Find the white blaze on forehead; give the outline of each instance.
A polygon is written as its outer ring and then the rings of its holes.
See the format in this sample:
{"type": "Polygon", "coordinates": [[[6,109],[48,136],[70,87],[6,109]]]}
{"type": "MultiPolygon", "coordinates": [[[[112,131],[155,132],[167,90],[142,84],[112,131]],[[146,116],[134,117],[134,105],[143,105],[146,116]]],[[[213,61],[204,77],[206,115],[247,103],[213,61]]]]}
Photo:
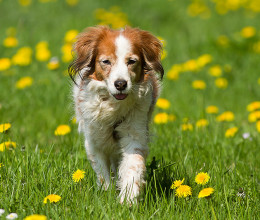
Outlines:
{"type": "Polygon", "coordinates": [[[131,49],[131,45],[129,40],[122,35],[120,35],[116,38],[115,43],[116,49],[116,53],[117,59],[125,59],[126,56],[129,52],[130,54],[131,49]]]}

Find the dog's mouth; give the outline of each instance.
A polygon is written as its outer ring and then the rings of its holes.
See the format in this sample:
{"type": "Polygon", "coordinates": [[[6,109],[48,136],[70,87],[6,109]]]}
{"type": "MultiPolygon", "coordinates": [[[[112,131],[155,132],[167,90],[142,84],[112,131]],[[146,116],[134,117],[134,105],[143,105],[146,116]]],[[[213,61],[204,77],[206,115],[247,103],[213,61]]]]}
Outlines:
{"type": "Polygon", "coordinates": [[[120,93],[118,94],[114,94],[113,96],[118,100],[123,100],[129,95],[127,94],[120,93]]]}

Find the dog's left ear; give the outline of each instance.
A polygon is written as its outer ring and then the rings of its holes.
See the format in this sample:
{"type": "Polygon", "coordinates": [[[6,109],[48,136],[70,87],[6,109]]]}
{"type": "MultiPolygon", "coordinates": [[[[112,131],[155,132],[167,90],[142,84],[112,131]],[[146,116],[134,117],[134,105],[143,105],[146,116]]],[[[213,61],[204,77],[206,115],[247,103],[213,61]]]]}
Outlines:
{"type": "Polygon", "coordinates": [[[144,66],[143,66],[145,74],[146,73],[150,73],[148,72],[153,71],[160,74],[162,80],[164,74],[164,70],[161,63],[162,44],[159,39],[158,39],[147,31],[140,31],[141,41],[142,43],[141,48],[142,46],[142,51],[144,62],[144,66]]]}

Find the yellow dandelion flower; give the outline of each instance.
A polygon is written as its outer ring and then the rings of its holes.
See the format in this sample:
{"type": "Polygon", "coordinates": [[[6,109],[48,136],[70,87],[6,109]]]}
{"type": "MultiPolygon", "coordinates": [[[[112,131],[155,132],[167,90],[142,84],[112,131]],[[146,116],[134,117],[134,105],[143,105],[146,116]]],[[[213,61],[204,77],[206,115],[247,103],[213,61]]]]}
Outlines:
{"type": "Polygon", "coordinates": [[[72,121],[72,124],[76,124],[77,120],[76,121],[76,117],[73,117],[71,121],[72,121]]]}
{"type": "Polygon", "coordinates": [[[0,58],[0,71],[4,71],[9,69],[11,66],[11,60],[8,58],[0,58]]]}
{"type": "Polygon", "coordinates": [[[193,129],[193,125],[190,123],[185,123],[181,125],[181,130],[184,131],[192,131],[193,129]]]}
{"type": "Polygon", "coordinates": [[[215,85],[219,88],[224,89],[228,86],[228,82],[227,79],[226,79],[222,77],[218,78],[215,80],[215,85]]]}
{"type": "Polygon", "coordinates": [[[209,188],[205,188],[200,191],[198,195],[198,198],[202,198],[210,196],[214,191],[214,189],[210,187],[209,188]]]}
{"type": "Polygon", "coordinates": [[[0,168],[4,166],[4,164],[2,163],[0,163],[0,168]]]}
{"type": "Polygon", "coordinates": [[[28,216],[23,219],[25,220],[47,220],[47,217],[44,215],[34,214],[29,216],[28,216]]]}
{"type": "Polygon", "coordinates": [[[161,60],[163,60],[167,57],[168,53],[167,52],[164,48],[161,55],[161,60]]]}
{"type": "Polygon", "coordinates": [[[45,61],[49,60],[51,55],[51,53],[49,49],[48,48],[48,43],[46,41],[43,41],[39,42],[36,46],[36,59],[42,62],[45,61]]]}
{"type": "Polygon", "coordinates": [[[78,182],[83,179],[85,175],[84,176],[85,172],[85,171],[77,169],[79,170],[75,171],[72,175],[72,178],[74,182],[78,182]]]}
{"type": "Polygon", "coordinates": [[[253,102],[248,105],[247,106],[247,111],[251,112],[256,110],[259,109],[260,109],[260,101],[257,101],[253,102]]]}
{"type": "Polygon", "coordinates": [[[200,68],[204,67],[205,66],[209,63],[212,62],[212,56],[209,54],[204,54],[200,56],[197,58],[197,64],[199,67],[200,68]]]}
{"type": "Polygon", "coordinates": [[[8,48],[12,48],[17,46],[18,45],[18,41],[17,38],[16,38],[12,36],[5,38],[3,42],[3,45],[8,48]]]}
{"type": "Polygon", "coordinates": [[[207,172],[205,172],[207,173],[201,172],[197,174],[195,178],[195,182],[198,184],[204,185],[209,181],[210,177],[207,172]]]}
{"type": "Polygon", "coordinates": [[[222,35],[218,37],[217,40],[217,44],[220,46],[224,47],[224,48],[228,47],[230,42],[228,37],[224,35],[222,35]]]}
{"type": "Polygon", "coordinates": [[[164,124],[168,122],[169,121],[169,117],[167,113],[160,113],[156,114],[154,118],[154,122],[157,124],[164,124]]]}
{"type": "Polygon", "coordinates": [[[73,44],[76,40],[77,35],[79,34],[78,30],[73,30],[75,29],[71,30],[70,30],[66,32],[64,39],[66,43],[73,44]]]}
{"type": "Polygon", "coordinates": [[[200,68],[196,60],[192,59],[190,60],[189,60],[183,64],[183,71],[189,71],[193,72],[199,70],[200,68]]]}
{"type": "Polygon", "coordinates": [[[167,99],[161,98],[159,98],[156,103],[156,106],[162,109],[169,109],[170,105],[170,103],[167,99]]]}
{"type": "Polygon", "coordinates": [[[181,197],[185,197],[190,196],[192,195],[192,191],[190,186],[186,185],[181,185],[176,189],[175,194],[176,196],[181,197]]]}
{"type": "Polygon", "coordinates": [[[79,0],[66,0],[66,3],[70,6],[74,6],[78,4],[79,0]]]}
{"type": "Polygon", "coordinates": [[[178,188],[181,184],[182,186],[183,181],[184,183],[184,177],[183,180],[175,180],[171,186],[170,188],[173,189],[178,188]]]}
{"type": "Polygon", "coordinates": [[[26,66],[30,64],[31,63],[32,49],[29,47],[24,47],[20,48],[17,52],[12,58],[12,60],[13,64],[22,66],[26,66]]]}
{"type": "Polygon", "coordinates": [[[21,89],[25,89],[23,88],[30,87],[32,85],[33,81],[33,80],[32,78],[28,76],[29,77],[24,77],[17,81],[16,84],[16,88],[21,89]]]}
{"type": "Polygon", "coordinates": [[[196,127],[198,128],[202,128],[208,126],[209,123],[207,119],[201,119],[196,122],[196,127]]]}
{"type": "Polygon", "coordinates": [[[53,70],[54,70],[58,69],[60,65],[59,61],[57,57],[55,57],[51,58],[51,59],[47,65],[48,69],[53,70]]]}
{"type": "Polygon", "coordinates": [[[177,64],[173,65],[169,71],[167,73],[167,78],[171,80],[177,80],[179,77],[180,72],[182,71],[182,66],[180,64],[177,64]]]}
{"type": "Polygon", "coordinates": [[[71,61],[73,60],[72,51],[72,44],[70,43],[66,43],[62,46],[61,50],[62,54],[62,61],[66,63],[71,61]]]}
{"type": "Polygon", "coordinates": [[[253,44],[253,51],[257,53],[260,53],[260,41],[259,41],[253,44]]]}
{"type": "Polygon", "coordinates": [[[230,138],[230,137],[234,137],[238,130],[238,128],[237,127],[234,127],[227,129],[225,133],[225,137],[230,138]]]}
{"type": "Polygon", "coordinates": [[[224,121],[233,121],[235,117],[233,112],[229,111],[225,111],[227,112],[224,112],[218,116],[217,116],[216,120],[221,122],[224,121]]]}
{"type": "Polygon", "coordinates": [[[192,87],[195,89],[200,90],[204,90],[206,87],[206,83],[202,80],[196,80],[192,82],[192,87]]]}
{"type": "Polygon", "coordinates": [[[219,110],[217,106],[211,105],[209,106],[207,106],[206,111],[208,114],[214,114],[218,113],[219,110]]]}
{"type": "Polygon", "coordinates": [[[31,4],[31,0],[19,0],[19,3],[20,5],[25,7],[30,5],[31,4]]]}
{"type": "Polygon", "coordinates": [[[9,123],[3,123],[5,124],[0,124],[0,133],[4,133],[5,132],[11,128],[11,124],[9,123]]]}
{"type": "Polygon", "coordinates": [[[208,72],[209,72],[210,75],[216,77],[218,77],[222,75],[222,70],[220,66],[219,65],[215,65],[211,67],[210,67],[208,72]]]}
{"type": "Polygon", "coordinates": [[[260,86],[260,76],[257,81],[257,82],[260,86]]]}
{"type": "Polygon", "coordinates": [[[16,143],[15,142],[7,141],[8,142],[4,142],[0,144],[0,151],[2,151],[2,153],[5,149],[9,149],[11,147],[16,148],[16,143]]]}
{"type": "Polygon", "coordinates": [[[53,194],[51,194],[47,196],[43,199],[45,200],[42,202],[46,204],[48,201],[48,199],[50,203],[55,203],[61,200],[61,197],[59,195],[53,194]]]}
{"type": "Polygon", "coordinates": [[[260,121],[257,121],[256,126],[258,132],[260,133],[260,121]]]}
{"type": "Polygon", "coordinates": [[[259,111],[255,111],[250,113],[248,117],[248,121],[251,122],[257,122],[255,121],[260,120],[260,109],[259,111]]]}
{"type": "Polygon", "coordinates": [[[250,38],[254,36],[255,36],[256,32],[256,29],[255,28],[251,26],[246,26],[248,27],[245,27],[241,30],[240,35],[244,38],[250,38]]]}
{"type": "Polygon", "coordinates": [[[54,133],[56,136],[62,136],[67,134],[71,132],[71,128],[67,125],[59,125],[56,129],[54,133]]]}

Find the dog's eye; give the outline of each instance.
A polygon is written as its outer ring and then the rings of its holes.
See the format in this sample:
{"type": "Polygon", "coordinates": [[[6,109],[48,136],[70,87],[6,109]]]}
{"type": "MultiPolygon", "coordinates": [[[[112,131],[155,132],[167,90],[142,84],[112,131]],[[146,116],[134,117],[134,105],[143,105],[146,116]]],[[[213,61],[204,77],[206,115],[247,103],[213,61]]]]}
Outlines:
{"type": "Polygon", "coordinates": [[[110,65],[112,63],[108,60],[102,60],[102,63],[108,65],[110,65]]]}
{"type": "Polygon", "coordinates": [[[136,64],[136,60],[134,59],[129,59],[127,64],[130,65],[134,64],[135,62],[136,64]]]}

